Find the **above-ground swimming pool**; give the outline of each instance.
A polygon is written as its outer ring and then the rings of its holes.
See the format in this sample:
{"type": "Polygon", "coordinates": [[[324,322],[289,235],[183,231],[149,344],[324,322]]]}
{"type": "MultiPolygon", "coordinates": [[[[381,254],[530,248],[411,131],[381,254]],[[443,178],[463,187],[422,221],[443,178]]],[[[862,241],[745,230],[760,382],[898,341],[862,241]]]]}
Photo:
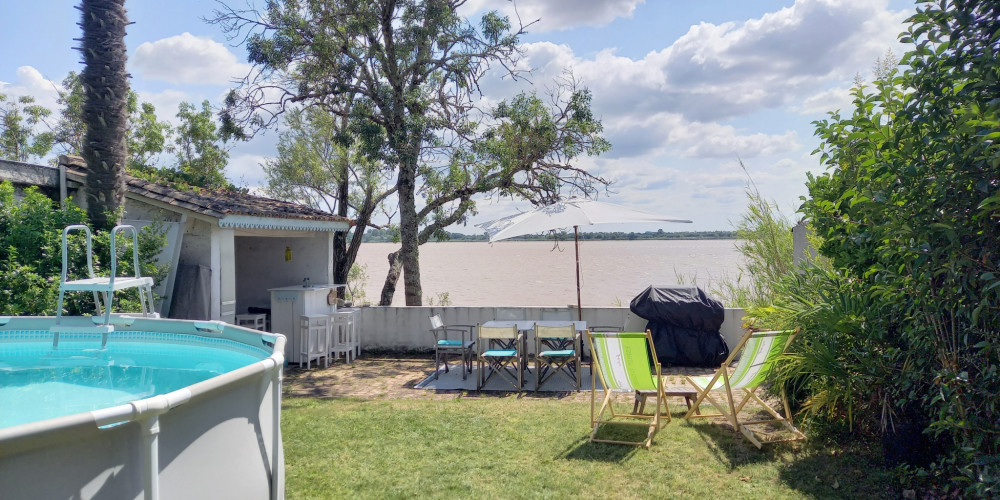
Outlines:
{"type": "Polygon", "coordinates": [[[0,496],[8,498],[282,498],[284,486],[280,420],[280,390],[284,337],[220,323],[119,317],[110,333],[94,332],[91,318],[62,318],[62,330],[56,335],[49,330],[56,318],[0,317],[0,496]]]}

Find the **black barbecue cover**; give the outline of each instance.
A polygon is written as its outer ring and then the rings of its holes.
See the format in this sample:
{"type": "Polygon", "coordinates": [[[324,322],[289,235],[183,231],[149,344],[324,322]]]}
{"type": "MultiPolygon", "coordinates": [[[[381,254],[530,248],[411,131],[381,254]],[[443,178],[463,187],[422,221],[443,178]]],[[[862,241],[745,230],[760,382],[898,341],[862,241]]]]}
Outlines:
{"type": "Polygon", "coordinates": [[[650,286],[631,301],[630,311],[649,321],[648,328],[651,332],[659,362],[665,366],[719,367],[729,355],[729,349],[720,331],[724,318],[724,308],[721,302],[712,298],[699,288],[691,286],[650,286]]]}

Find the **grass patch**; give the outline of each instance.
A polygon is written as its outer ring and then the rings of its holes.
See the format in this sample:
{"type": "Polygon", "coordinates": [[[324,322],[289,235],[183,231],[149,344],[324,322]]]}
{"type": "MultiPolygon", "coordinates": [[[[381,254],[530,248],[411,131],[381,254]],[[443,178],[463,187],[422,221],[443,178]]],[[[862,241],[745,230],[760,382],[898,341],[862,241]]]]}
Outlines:
{"type": "Polygon", "coordinates": [[[534,398],[469,397],[444,400],[382,400],[286,398],[282,418],[286,467],[286,498],[294,499],[357,498],[690,498],[884,498],[889,492],[890,474],[869,452],[824,447],[817,443],[776,444],[759,451],[725,426],[709,422],[685,423],[680,408],[673,408],[674,421],[660,430],[651,449],[589,442],[589,405],[583,402],[534,398]]]}

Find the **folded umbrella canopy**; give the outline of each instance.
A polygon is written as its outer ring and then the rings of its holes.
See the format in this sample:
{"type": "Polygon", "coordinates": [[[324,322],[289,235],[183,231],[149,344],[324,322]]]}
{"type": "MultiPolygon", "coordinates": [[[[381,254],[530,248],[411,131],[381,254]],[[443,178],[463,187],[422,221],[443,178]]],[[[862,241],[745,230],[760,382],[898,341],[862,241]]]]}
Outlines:
{"type": "Polygon", "coordinates": [[[691,220],[682,219],[658,215],[614,204],[585,199],[574,198],[549,205],[542,206],[530,211],[509,216],[476,225],[485,231],[491,242],[528,234],[532,234],[571,227],[574,229],[574,245],[576,256],[576,275],[578,318],[582,320],[580,285],[580,268],[578,226],[612,223],[643,223],[666,222],[691,223],[691,220]]]}

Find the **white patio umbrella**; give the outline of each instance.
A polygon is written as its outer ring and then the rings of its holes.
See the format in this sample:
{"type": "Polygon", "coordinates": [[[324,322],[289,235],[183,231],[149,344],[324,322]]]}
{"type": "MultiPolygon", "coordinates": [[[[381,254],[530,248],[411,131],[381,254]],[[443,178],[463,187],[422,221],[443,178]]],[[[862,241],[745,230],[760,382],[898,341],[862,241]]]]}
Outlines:
{"type": "Polygon", "coordinates": [[[570,227],[574,228],[574,245],[576,257],[576,278],[578,318],[582,320],[582,309],[580,287],[579,226],[612,223],[642,223],[665,222],[689,223],[693,221],[673,217],[663,216],[614,204],[584,199],[574,198],[536,208],[534,210],[475,225],[485,231],[492,242],[523,235],[570,227]]]}

